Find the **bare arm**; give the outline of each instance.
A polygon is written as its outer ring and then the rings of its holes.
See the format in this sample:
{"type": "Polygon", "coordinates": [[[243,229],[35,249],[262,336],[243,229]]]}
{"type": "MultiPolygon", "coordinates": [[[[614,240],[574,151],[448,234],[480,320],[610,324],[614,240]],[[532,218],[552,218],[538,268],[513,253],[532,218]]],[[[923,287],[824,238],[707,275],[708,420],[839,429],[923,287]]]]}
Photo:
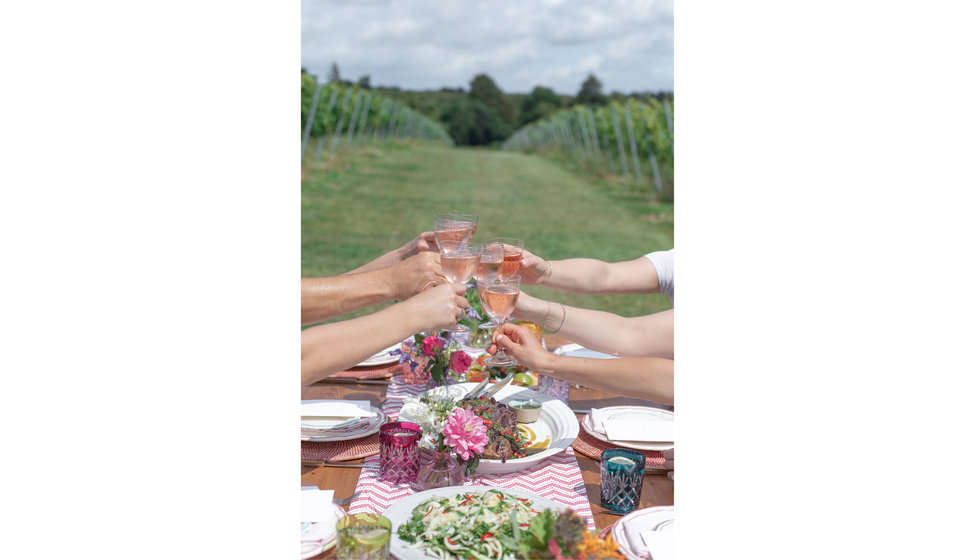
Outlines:
{"type": "Polygon", "coordinates": [[[494,355],[499,346],[512,355],[522,364],[539,373],[614,394],[635,397],[667,404],[673,404],[673,360],[653,357],[602,359],[578,358],[554,355],[543,349],[529,329],[511,324],[505,324],[488,351],[494,355]]]}
{"type": "Polygon", "coordinates": [[[622,357],[656,357],[674,359],[673,309],[639,317],[624,317],[603,311],[583,309],[539,299],[522,292],[518,298],[517,306],[513,315],[517,319],[535,322],[550,331],[558,333],[588,348],[622,357]]]}
{"type": "Polygon", "coordinates": [[[582,294],[611,294],[656,293],[661,290],[657,270],[645,256],[633,260],[611,263],[589,258],[577,258],[561,260],[547,261],[525,250],[520,274],[522,278],[522,283],[547,286],[568,292],[582,294]]]}
{"type": "Polygon", "coordinates": [[[350,273],[340,276],[302,279],[301,320],[303,325],[315,324],[372,304],[385,301],[406,299],[428,288],[447,282],[443,275],[438,253],[424,252],[388,267],[359,273],[350,273]]]}
{"type": "Polygon", "coordinates": [[[302,385],[313,383],[331,374],[348,369],[380,350],[398,342],[417,332],[446,328],[454,324],[460,311],[468,307],[464,284],[444,284],[421,293],[407,300],[372,314],[348,320],[316,326],[302,331],[302,385]]]}
{"type": "Polygon", "coordinates": [[[434,252],[438,254],[439,250],[435,240],[434,232],[424,232],[419,234],[416,238],[399,248],[388,252],[364,265],[348,272],[345,274],[352,274],[376,270],[394,265],[415,255],[422,252],[434,252]]]}

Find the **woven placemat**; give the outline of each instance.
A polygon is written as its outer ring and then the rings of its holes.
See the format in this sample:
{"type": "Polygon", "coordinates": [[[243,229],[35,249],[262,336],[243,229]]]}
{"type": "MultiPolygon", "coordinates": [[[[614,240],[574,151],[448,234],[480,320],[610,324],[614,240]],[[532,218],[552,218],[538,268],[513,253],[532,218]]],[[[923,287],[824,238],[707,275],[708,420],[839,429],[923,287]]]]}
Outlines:
{"type": "MultiPolygon", "coordinates": [[[[573,449],[595,460],[600,460],[603,450],[620,447],[600,440],[589,434],[582,427],[577,438],[572,445],[573,449]]],[[[662,451],[637,450],[646,457],[646,471],[652,471],[657,472],[674,470],[674,448],[662,451]]]]}
{"type": "Polygon", "coordinates": [[[386,364],[375,366],[354,367],[342,372],[335,373],[328,376],[330,378],[349,378],[369,380],[370,379],[386,379],[397,373],[401,373],[403,368],[400,363],[396,362],[392,364],[386,364]]]}
{"type": "Polygon", "coordinates": [[[343,461],[362,458],[379,453],[379,433],[374,434],[357,439],[331,442],[301,441],[301,460],[308,461],[343,461]]]}

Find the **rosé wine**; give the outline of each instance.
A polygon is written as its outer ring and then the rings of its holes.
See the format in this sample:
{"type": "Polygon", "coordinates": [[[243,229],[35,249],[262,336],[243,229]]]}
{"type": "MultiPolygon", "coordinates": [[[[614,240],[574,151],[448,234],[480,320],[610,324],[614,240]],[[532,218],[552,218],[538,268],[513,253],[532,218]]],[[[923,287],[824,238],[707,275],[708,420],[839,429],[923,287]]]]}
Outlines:
{"type": "Polygon", "coordinates": [[[484,284],[479,284],[479,294],[485,310],[493,317],[499,321],[506,319],[515,309],[519,294],[519,287],[512,285],[506,285],[484,284]]]}
{"type": "Polygon", "coordinates": [[[463,250],[453,253],[443,253],[441,256],[441,265],[446,278],[451,282],[456,283],[464,283],[468,281],[472,278],[475,271],[480,260],[480,254],[463,250]]]}

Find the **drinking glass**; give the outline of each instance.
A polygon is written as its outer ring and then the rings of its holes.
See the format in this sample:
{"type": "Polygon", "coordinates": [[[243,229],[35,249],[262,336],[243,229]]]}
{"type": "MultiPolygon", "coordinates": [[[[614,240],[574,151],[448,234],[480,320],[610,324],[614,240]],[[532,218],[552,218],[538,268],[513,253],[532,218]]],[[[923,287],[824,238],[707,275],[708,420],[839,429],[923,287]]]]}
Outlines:
{"type": "Polygon", "coordinates": [[[381,515],[366,513],[360,513],[345,516],[336,523],[338,537],[337,550],[337,556],[339,560],[385,560],[389,558],[389,553],[391,530],[392,525],[390,520],[381,515]]]}
{"type": "Polygon", "coordinates": [[[503,245],[499,243],[490,243],[488,242],[483,244],[483,251],[476,272],[476,277],[478,281],[491,282],[500,276],[499,270],[504,258],[503,245]]]}
{"type": "Polygon", "coordinates": [[[487,240],[486,245],[495,246],[500,246],[503,251],[503,261],[498,271],[499,277],[504,278],[517,274],[523,256],[524,246],[524,241],[516,238],[495,238],[487,240]]]}
{"type": "Polygon", "coordinates": [[[476,230],[478,214],[451,213],[438,213],[434,215],[434,223],[433,228],[437,245],[442,253],[453,252],[461,246],[470,242],[476,230]]]}
{"type": "Polygon", "coordinates": [[[639,504],[645,469],[645,456],[638,451],[624,448],[612,448],[601,452],[600,477],[600,503],[603,508],[619,513],[628,513],[634,511],[639,504]]]}
{"type": "Polygon", "coordinates": [[[417,477],[419,469],[419,451],[417,443],[421,437],[422,433],[420,426],[414,423],[406,422],[392,422],[381,425],[379,433],[380,455],[380,475],[382,479],[397,483],[414,481],[417,477]]]}
{"type": "MultiPolygon", "coordinates": [[[[441,265],[445,276],[451,283],[467,283],[473,276],[480,261],[484,246],[464,244],[454,251],[441,253],[441,265]]],[[[445,330],[458,333],[469,332],[469,328],[457,322],[454,326],[445,330]]]]}
{"type": "MultiPolygon", "coordinates": [[[[489,328],[497,329],[508,319],[515,309],[520,292],[520,277],[515,275],[508,277],[495,279],[491,282],[478,281],[478,290],[483,308],[494,321],[489,328]]],[[[498,348],[497,354],[486,360],[485,365],[499,367],[509,367],[518,363],[513,357],[509,355],[502,349],[498,348]]]]}

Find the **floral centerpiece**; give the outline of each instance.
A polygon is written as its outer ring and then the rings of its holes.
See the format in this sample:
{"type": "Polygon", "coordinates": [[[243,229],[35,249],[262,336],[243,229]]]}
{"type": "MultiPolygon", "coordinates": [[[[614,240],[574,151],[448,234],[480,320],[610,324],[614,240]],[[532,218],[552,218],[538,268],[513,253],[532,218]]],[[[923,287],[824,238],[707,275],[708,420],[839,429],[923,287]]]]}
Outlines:
{"type": "Polygon", "coordinates": [[[420,448],[432,451],[433,465],[423,465],[417,480],[422,488],[459,485],[465,477],[470,476],[475,472],[482,458],[499,459],[503,461],[510,457],[525,457],[530,441],[517,427],[516,416],[507,406],[488,398],[457,400],[450,392],[449,385],[467,374],[473,359],[457,347],[456,343],[433,335],[425,337],[416,335],[416,344],[428,361],[424,368],[431,376],[433,382],[442,384],[417,398],[407,397],[398,416],[399,420],[417,423],[422,429],[423,434],[419,444],[420,448]]]}

